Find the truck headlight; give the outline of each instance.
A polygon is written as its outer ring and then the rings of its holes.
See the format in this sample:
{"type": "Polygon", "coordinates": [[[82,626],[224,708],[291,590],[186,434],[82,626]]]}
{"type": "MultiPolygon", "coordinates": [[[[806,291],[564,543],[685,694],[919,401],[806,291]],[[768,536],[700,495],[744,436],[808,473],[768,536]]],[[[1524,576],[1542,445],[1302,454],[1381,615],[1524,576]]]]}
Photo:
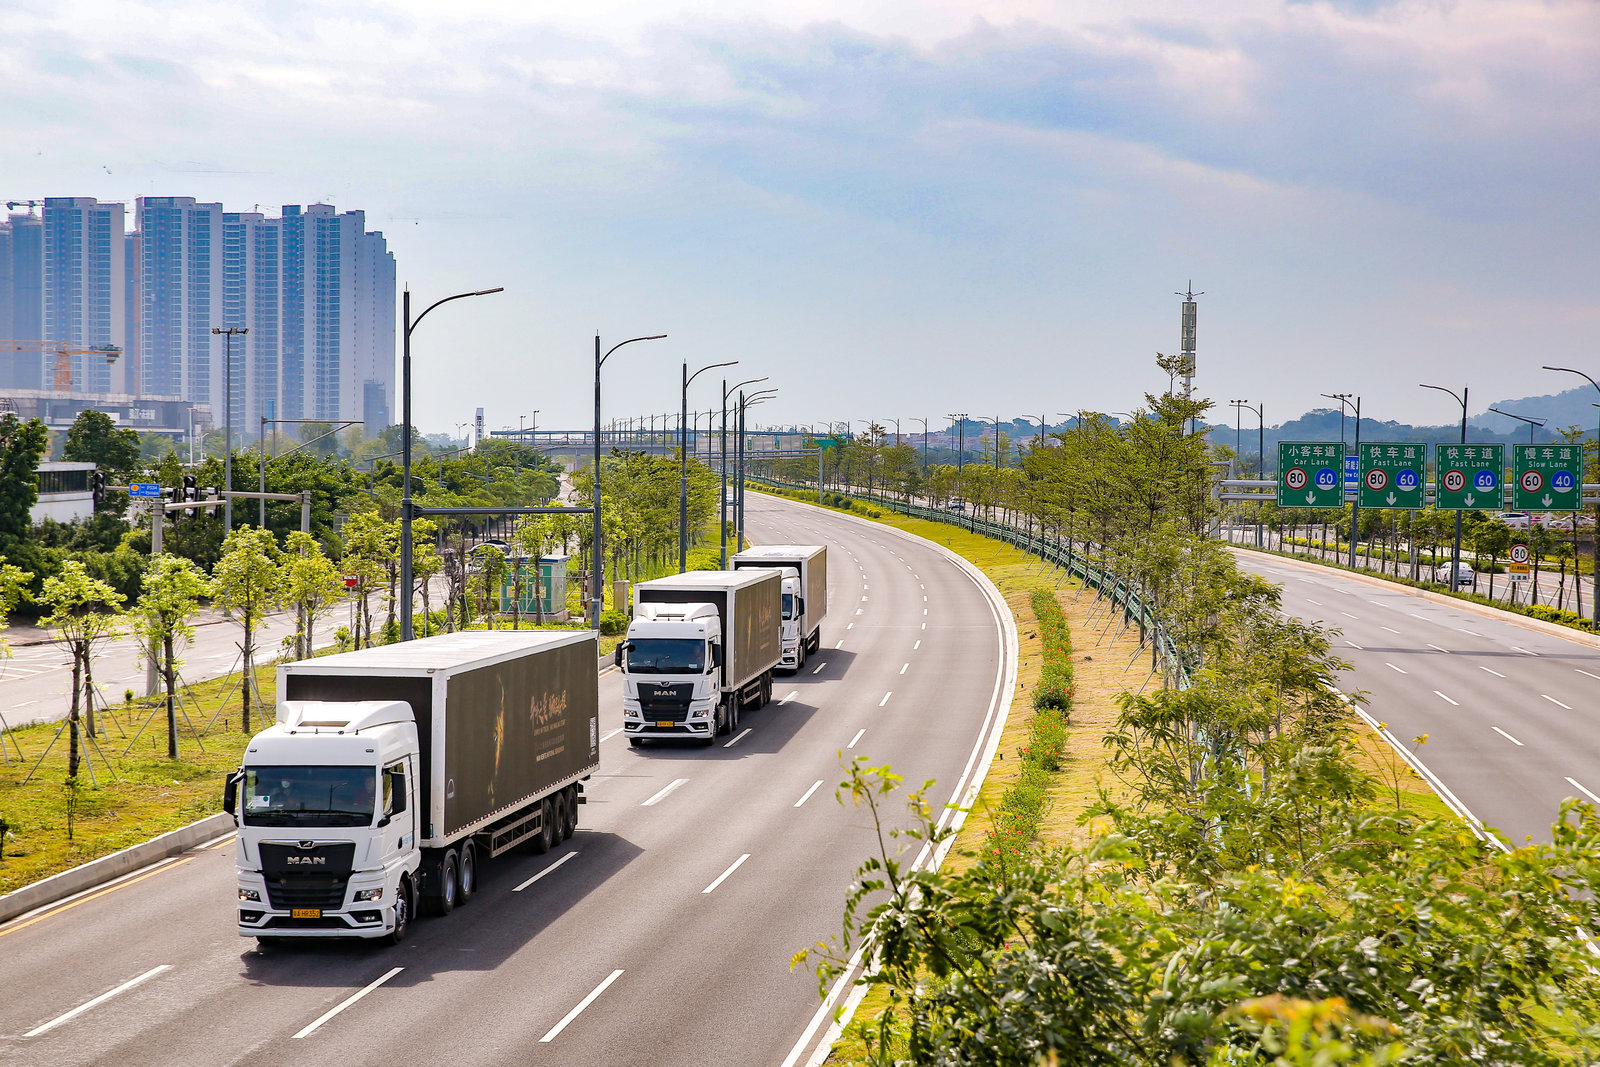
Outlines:
{"type": "Polygon", "coordinates": [[[260,902],[261,899],[259,891],[252,889],[240,888],[238,891],[238,898],[243,901],[260,902]]]}
{"type": "Polygon", "coordinates": [[[381,887],[371,889],[361,890],[356,892],[353,899],[356,902],[375,901],[381,898],[383,891],[381,887]]]}

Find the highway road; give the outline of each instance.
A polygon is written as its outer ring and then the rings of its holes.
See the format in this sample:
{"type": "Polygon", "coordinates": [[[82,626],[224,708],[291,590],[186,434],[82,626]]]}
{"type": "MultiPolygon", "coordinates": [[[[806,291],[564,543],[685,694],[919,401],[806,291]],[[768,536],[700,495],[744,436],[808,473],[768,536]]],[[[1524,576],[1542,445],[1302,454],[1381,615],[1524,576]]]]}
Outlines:
{"type": "Polygon", "coordinates": [[[874,833],[864,813],[835,802],[842,758],[889,762],[912,785],[936,777],[935,803],[963,793],[991,755],[1015,673],[1015,634],[1002,601],[939,548],[878,525],[752,494],[748,526],[755,542],[830,545],[829,607],[821,650],[796,677],[778,677],[773,705],[744,715],[741,732],[710,749],[657,743],[635,751],[621,734],[620,678],[612,671],[601,682],[601,773],[590,785],[577,834],[549,855],[509,854],[485,865],[478,897],[449,918],[421,920],[398,948],[332,942],[262,949],[235,933],[232,835],[137,876],[0,927],[0,1062],[18,1065],[323,1064],[650,1064],[740,1065],[804,1063],[822,1036],[814,976],[789,967],[793,953],[839,933],[843,899],[858,863],[874,849],[874,833]]]}
{"type": "Polygon", "coordinates": [[[1493,615],[1419,597],[1407,588],[1283,558],[1242,551],[1236,554],[1242,568],[1282,584],[1285,613],[1339,629],[1333,646],[1354,668],[1341,678],[1342,689],[1368,693],[1367,712],[1410,749],[1469,812],[1513,844],[1548,839],[1562,799],[1573,796],[1600,804],[1600,735],[1593,723],[1600,706],[1600,646],[1527,627],[1500,613],[1493,615]],[[1413,746],[1412,738],[1428,734],[1426,745],[1413,746]]]}

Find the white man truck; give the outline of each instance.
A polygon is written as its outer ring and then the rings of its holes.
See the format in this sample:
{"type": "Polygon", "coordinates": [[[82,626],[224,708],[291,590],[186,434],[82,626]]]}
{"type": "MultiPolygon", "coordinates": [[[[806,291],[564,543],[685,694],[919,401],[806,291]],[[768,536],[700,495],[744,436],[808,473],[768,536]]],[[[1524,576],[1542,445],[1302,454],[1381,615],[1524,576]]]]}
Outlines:
{"type": "Polygon", "coordinates": [[[764,568],[777,569],[782,576],[782,652],[779,669],[797,672],[803,667],[808,654],[816,652],[820,646],[820,622],[827,612],[827,555],[825,546],[774,545],[749,548],[734,555],[731,561],[734,570],[764,568]]]}
{"type": "Polygon", "coordinates": [[[473,632],[451,634],[281,665],[278,670],[276,724],[250,739],[240,770],[228,778],[224,806],[239,824],[236,851],[239,934],[263,940],[341,937],[403,939],[420,903],[442,915],[474,896],[479,864],[521,844],[545,852],[574,832],[584,782],[598,769],[598,651],[593,632],[473,632]]]}
{"type": "Polygon", "coordinates": [[[718,735],[736,730],[742,708],[758,708],[770,701],[773,673],[781,657],[781,576],[775,571],[696,571],[640,583],[635,589],[634,615],[616,657],[624,672],[624,731],[635,748],[652,737],[692,737],[710,746],[718,735]]]}

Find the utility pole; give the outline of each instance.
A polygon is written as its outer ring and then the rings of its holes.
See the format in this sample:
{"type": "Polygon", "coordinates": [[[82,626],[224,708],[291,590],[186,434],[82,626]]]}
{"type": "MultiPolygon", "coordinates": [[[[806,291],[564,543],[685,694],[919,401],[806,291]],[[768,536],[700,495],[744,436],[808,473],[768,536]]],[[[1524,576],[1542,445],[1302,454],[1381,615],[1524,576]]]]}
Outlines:
{"type": "Polygon", "coordinates": [[[959,497],[962,487],[962,470],[964,455],[964,426],[968,413],[953,413],[946,416],[951,419],[956,421],[958,428],[958,436],[957,475],[956,490],[959,497]]]}
{"type": "MultiPolygon", "coordinates": [[[[225,461],[224,481],[226,490],[231,493],[233,488],[231,479],[232,461],[232,371],[231,344],[234,337],[248,334],[250,329],[239,327],[213,328],[211,334],[225,336],[225,418],[227,424],[225,430],[225,461]]],[[[226,497],[224,507],[224,535],[231,531],[232,497],[226,497]]]]}
{"type": "MultiPolygon", "coordinates": [[[[1452,593],[1458,589],[1460,569],[1460,558],[1462,534],[1462,512],[1458,509],[1455,514],[1455,530],[1452,557],[1452,567],[1449,584],[1452,593]]],[[[1418,383],[1421,387],[1446,392],[1461,405],[1460,442],[1463,446],[1466,442],[1468,399],[1468,387],[1464,385],[1462,393],[1458,396],[1451,390],[1443,387],[1418,383]]],[[[1438,491],[1437,483],[1440,476],[1436,469],[1436,503],[1438,491]]],[[[1354,553],[1352,546],[1352,561],[1354,553]]]]}

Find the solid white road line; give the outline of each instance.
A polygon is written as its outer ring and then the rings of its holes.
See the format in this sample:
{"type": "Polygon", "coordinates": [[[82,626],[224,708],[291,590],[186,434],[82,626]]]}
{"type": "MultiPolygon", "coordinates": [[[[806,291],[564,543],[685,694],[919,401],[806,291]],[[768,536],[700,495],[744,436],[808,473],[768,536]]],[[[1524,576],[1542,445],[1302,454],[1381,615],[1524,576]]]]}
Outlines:
{"type": "Polygon", "coordinates": [[[904,675],[909,667],[909,663],[904,664],[899,672],[900,675],[904,675]]]}
{"type": "Polygon", "coordinates": [[[1488,672],[1495,676],[1504,679],[1506,676],[1485,666],[1479,665],[1479,669],[1488,672]]]}
{"type": "Polygon", "coordinates": [[[1548,701],[1566,710],[1572,710],[1571,707],[1545,693],[1540,695],[1548,701]]]}
{"type": "Polygon", "coordinates": [[[620,733],[621,733],[623,728],[618,728],[604,735],[600,738],[600,742],[603,743],[620,733]]]}
{"type": "Polygon", "coordinates": [[[293,1039],[301,1039],[316,1031],[320,1027],[374,990],[400,973],[405,968],[395,967],[322,1015],[313,1022],[292,1036],[293,1039]]]}
{"type": "Polygon", "coordinates": [[[1574,669],[1579,673],[1596,680],[1600,680],[1600,675],[1595,675],[1581,669],[1574,669]]]}
{"type": "Polygon", "coordinates": [[[752,728],[746,728],[736,735],[723,745],[724,748],[730,748],[743,738],[750,732],[752,728]]]}
{"type": "Polygon", "coordinates": [[[701,893],[710,894],[726,879],[734,873],[745,861],[750,858],[750,854],[743,854],[708,886],[701,893]]]}
{"type": "Polygon", "coordinates": [[[1597,795],[1593,792],[1579,783],[1571,777],[1565,777],[1565,780],[1574,787],[1580,790],[1596,803],[1600,803],[1600,795],[1597,795]]]}
{"type": "Polygon", "coordinates": [[[1509,733],[1498,727],[1492,727],[1493,730],[1512,742],[1519,747],[1523,747],[1523,743],[1509,733]]]}
{"type": "Polygon", "coordinates": [[[160,965],[96,997],[74,1009],[24,1034],[23,1037],[34,1037],[53,1029],[69,1021],[120,994],[131,989],[163,972],[171,969],[171,965],[160,965]]]}
{"type": "Polygon", "coordinates": [[[865,727],[857,732],[847,746],[848,749],[853,749],[865,733],[865,727]]]}
{"type": "Polygon", "coordinates": [[[885,694],[878,706],[880,708],[886,705],[892,695],[892,691],[885,694]]]}
{"type": "Polygon", "coordinates": [[[612,984],[624,973],[623,969],[616,969],[592,991],[559,1022],[540,1039],[540,1043],[548,1043],[556,1037],[591,1004],[612,984]]]}
{"type": "Polygon", "coordinates": [[[578,853],[574,851],[562,856],[520,884],[513,888],[513,892],[521,892],[547,875],[574,857],[578,853]]]}
{"type": "Polygon", "coordinates": [[[1434,690],[1435,694],[1453,706],[1460,706],[1457,702],[1452,699],[1438,690],[1434,690]]]}
{"type": "Polygon", "coordinates": [[[1404,674],[1402,675],[1409,673],[1391,663],[1386,662],[1385,665],[1399,673],[1404,674]]]}
{"type": "Polygon", "coordinates": [[[794,803],[793,807],[797,808],[803,805],[823,783],[823,780],[818,780],[794,803]]]}
{"type": "Polygon", "coordinates": [[[682,785],[686,783],[688,779],[679,778],[675,780],[650,798],[643,802],[640,806],[652,806],[658,803],[671,793],[682,785]]]}
{"type": "Polygon", "coordinates": [[[1444,648],[1435,644],[1428,643],[1429,647],[1431,647],[1446,654],[1450,654],[1450,650],[1444,648]]]}

